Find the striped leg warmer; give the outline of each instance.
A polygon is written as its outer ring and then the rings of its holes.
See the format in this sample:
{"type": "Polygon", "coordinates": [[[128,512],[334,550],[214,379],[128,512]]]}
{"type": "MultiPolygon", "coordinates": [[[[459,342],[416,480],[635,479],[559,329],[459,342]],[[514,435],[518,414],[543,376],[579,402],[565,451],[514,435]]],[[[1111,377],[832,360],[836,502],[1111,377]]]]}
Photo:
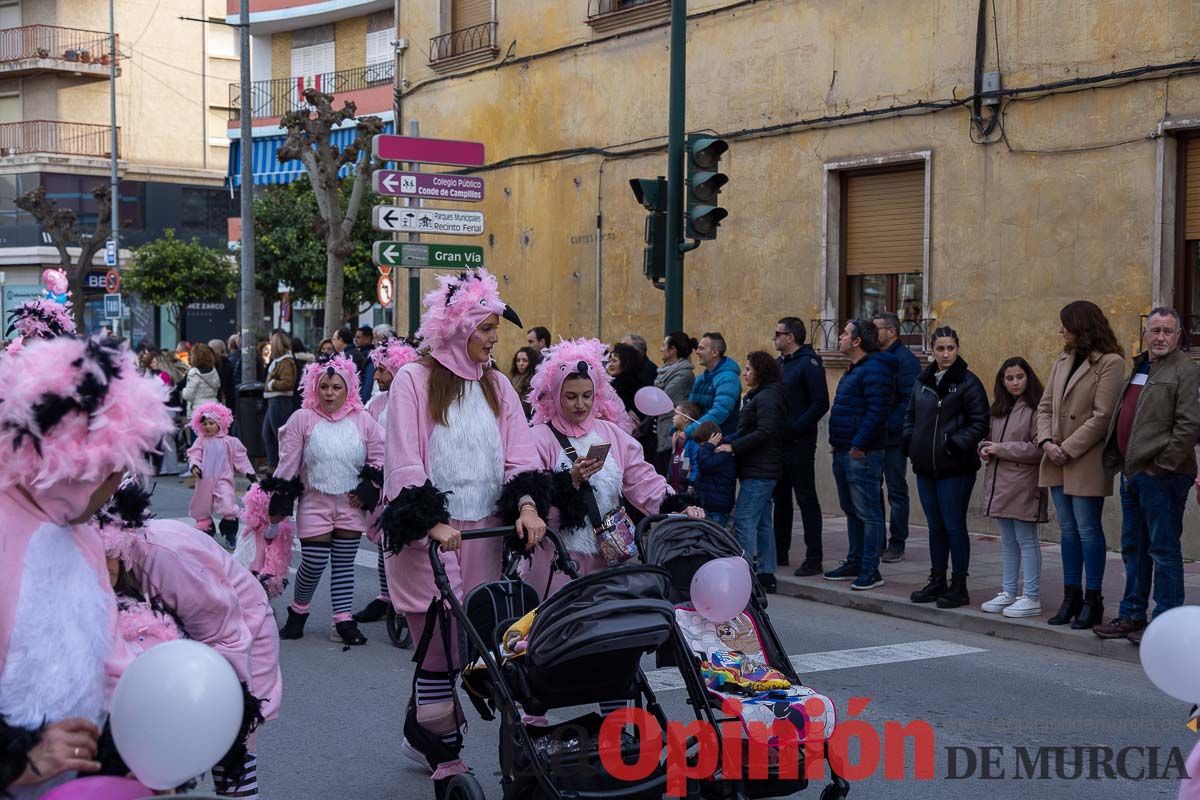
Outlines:
{"type": "Polygon", "coordinates": [[[300,566],[297,572],[292,608],[298,613],[307,613],[313,596],[330,556],[331,545],[327,542],[302,542],[302,557],[300,566]]]}
{"type": "Polygon", "coordinates": [[[378,599],[385,601],[390,602],[390,598],[384,560],[384,552],[382,546],[378,553],[378,560],[377,565],[380,590],[378,599]]]}
{"type": "Polygon", "coordinates": [[[255,754],[248,753],[244,762],[244,772],[240,783],[232,783],[226,779],[224,769],[219,765],[215,765],[212,769],[212,775],[217,794],[222,797],[239,798],[258,798],[259,794],[256,773],[256,766],[257,762],[255,754]]]}
{"type": "Polygon", "coordinates": [[[333,613],[333,619],[335,623],[352,620],[352,609],[355,574],[355,560],[359,547],[359,540],[334,538],[332,544],[331,598],[333,613]]]}

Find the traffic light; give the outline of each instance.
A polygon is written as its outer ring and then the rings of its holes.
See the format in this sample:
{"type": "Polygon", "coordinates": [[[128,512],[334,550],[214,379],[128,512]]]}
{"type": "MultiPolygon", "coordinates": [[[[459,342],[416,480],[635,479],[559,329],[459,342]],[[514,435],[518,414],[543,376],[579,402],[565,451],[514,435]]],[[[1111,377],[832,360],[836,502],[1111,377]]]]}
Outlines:
{"type": "Polygon", "coordinates": [[[646,245],[643,255],[643,274],[659,289],[665,289],[667,244],[668,240],[666,218],[667,190],[667,182],[665,178],[659,177],[655,179],[631,179],[630,184],[638,203],[651,212],[646,216],[644,239],[646,245]]]}
{"type": "Polygon", "coordinates": [[[729,215],[727,210],[718,205],[718,196],[722,188],[729,180],[728,176],[718,171],[720,159],[730,147],[725,140],[708,136],[692,135],[686,138],[687,172],[685,227],[686,237],[695,240],[715,240],[720,222],[729,215]]]}

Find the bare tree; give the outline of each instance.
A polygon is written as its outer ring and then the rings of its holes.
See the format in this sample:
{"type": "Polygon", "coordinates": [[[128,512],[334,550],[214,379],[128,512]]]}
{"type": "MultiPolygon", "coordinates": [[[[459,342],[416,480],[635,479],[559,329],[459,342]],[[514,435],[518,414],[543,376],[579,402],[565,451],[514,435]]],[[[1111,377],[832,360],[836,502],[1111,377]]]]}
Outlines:
{"type": "Polygon", "coordinates": [[[369,188],[371,170],[382,166],[381,162],[373,162],[370,156],[372,139],[384,130],[384,122],[376,116],[356,118],[356,104],[346,100],[341,109],[333,109],[333,96],[308,88],[303,94],[307,107],[286,114],[279,124],[288,132],[277,152],[278,161],[300,160],[306,168],[317,202],[319,217],[313,220],[313,229],[324,242],[326,255],[325,334],[330,336],[343,320],[344,304],[345,263],[354,250],[353,230],[364,195],[369,188]],[[355,140],[342,150],[331,142],[333,131],[351,119],[357,122],[355,140]],[[343,209],[338,172],[348,164],[353,167],[353,186],[343,209]]]}
{"type": "Polygon", "coordinates": [[[47,199],[45,189],[39,186],[15,199],[16,207],[30,214],[40,225],[58,251],[62,268],[68,277],[76,326],[78,330],[83,330],[84,320],[84,278],[91,267],[94,256],[105,244],[111,233],[111,199],[110,186],[101,183],[92,190],[97,206],[97,220],[91,232],[86,235],[80,230],[75,212],[70,209],[58,207],[58,203],[47,199]],[[77,260],[73,261],[69,249],[72,245],[81,249],[77,260]]]}

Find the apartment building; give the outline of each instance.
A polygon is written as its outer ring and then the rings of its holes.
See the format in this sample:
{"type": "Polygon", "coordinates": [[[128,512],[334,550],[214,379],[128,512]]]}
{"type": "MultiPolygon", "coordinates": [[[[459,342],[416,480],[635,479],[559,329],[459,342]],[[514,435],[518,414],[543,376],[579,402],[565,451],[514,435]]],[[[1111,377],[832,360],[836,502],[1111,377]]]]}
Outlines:
{"type": "MultiPolygon", "coordinates": [[[[121,264],[127,260],[129,248],[160,236],[163,229],[172,227],[182,236],[197,236],[214,247],[227,245],[226,221],[234,204],[224,179],[228,161],[228,83],[237,77],[239,56],[235,30],[224,24],[224,7],[216,0],[115,0],[118,75],[116,81],[121,264]]],[[[40,185],[55,202],[76,212],[82,230],[91,230],[97,211],[91,190],[110,181],[111,152],[109,5],[99,0],[6,0],[0,4],[0,270],[3,274],[2,311],[40,292],[41,270],[58,263],[58,254],[36,222],[13,205],[14,198],[40,185]]],[[[127,327],[136,342],[170,330],[155,311],[127,297],[127,327]]],[[[95,292],[84,299],[88,324],[93,330],[102,324],[103,252],[87,284],[95,292]]]]}

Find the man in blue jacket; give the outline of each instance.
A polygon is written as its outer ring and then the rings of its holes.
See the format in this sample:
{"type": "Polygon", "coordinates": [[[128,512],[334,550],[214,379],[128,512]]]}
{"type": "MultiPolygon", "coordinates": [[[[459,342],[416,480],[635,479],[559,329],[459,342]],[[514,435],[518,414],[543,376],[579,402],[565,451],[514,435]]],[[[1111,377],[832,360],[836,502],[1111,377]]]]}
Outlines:
{"type": "Polygon", "coordinates": [[[886,485],[890,517],[889,521],[890,539],[882,553],[883,563],[894,563],[904,559],[906,540],[908,536],[909,502],[907,475],[907,455],[902,443],[904,417],[913,388],[922,368],[919,360],[900,339],[900,324],[898,316],[891,312],[877,312],[872,320],[877,329],[881,355],[892,360],[897,377],[897,394],[888,419],[888,433],[883,472],[886,485]]]}
{"type": "Polygon", "coordinates": [[[782,381],[788,407],[783,433],[783,470],[776,487],[774,502],[774,528],[778,563],[786,566],[792,541],[793,495],[798,506],[804,531],[805,557],[794,575],[807,576],[822,573],[823,546],[821,509],[815,482],[815,458],[819,420],[829,411],[829,398],[823,361],[806,342],[806,328],[798,317],[784,317],[776,323],[774,342],[783,376],[782,381]]]}
{"type": "Polygon", "coordinates": [[[702,415],[698,420],[689,424],[683,433],[689,438],[700,423],[711,421],[717,424],[725,437],[736,434],[738,423],[741,388],[740,379],[740,369],[735,361],[725,356],[727,345],[721,333],[710,332],[704,334],[695,352],[704,370],[696,379],[688,399],[700,406],[702,415]]]}
{"type": "Polygon", "coordinates": [[[837,386],[829,423],[829,438],[833,456],[833,469],[841,507],[847,517],[849,545],[846,562],[823,576],[829,580],[853,580],[852,590],[868,590],[885,584],[877,566],[884,539],[881,479],[887,440],[887,420],[894,400],[896,379],[892,361],[880,355],[877,330],[872,322],[856,318],[847,323],[839,338],[839,351],[852,362],[837,386]]]}

